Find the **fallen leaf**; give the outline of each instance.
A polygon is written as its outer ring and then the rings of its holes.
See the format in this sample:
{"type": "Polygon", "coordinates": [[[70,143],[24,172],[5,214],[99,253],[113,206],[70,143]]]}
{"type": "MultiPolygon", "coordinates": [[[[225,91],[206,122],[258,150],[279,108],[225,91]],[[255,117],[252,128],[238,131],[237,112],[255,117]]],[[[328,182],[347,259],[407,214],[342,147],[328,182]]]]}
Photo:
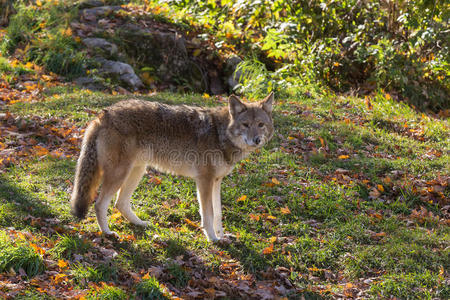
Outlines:
{"type": "Polygon", "coordinates": [[[196,223],[192,221],[187,218],[185,218],[185,222],[189,225],[195,228],[200,228],[200,226],[196,223]]]}
{"type": "Polygon", "coordinates": [[[274,245],[272,244],[268,247],[264,248],[262,253],[265,255],[269,255],[269,254],[273,253],[273,251],[274,245]]]}
{"type": "Polygon", "coordinates": [[[261,220],[260,219],[260,215],[250,214],[249,217],[250,215],[250,219],[257,221],[261,220]]]}
{"type": "Polygon", "coordinates": [[[57,263],[58,267],[60,267],[62,269],[66,268],[68,266],[68,262],[65,261],[61,259],[59,260],[58,261],[58,265],[57,263]]]}
{"type": "Polygon", "coordinates": [[[245,201],[247,199],[247,195],[243,195],[237,199],[237,202],[245,201]]]}
{"type": "Polygon", "coordinates": [[[286,206],[287,207],[283,207],[280,209],[282,214],[287,215],[291,213],[290,209],[286,206]]]}

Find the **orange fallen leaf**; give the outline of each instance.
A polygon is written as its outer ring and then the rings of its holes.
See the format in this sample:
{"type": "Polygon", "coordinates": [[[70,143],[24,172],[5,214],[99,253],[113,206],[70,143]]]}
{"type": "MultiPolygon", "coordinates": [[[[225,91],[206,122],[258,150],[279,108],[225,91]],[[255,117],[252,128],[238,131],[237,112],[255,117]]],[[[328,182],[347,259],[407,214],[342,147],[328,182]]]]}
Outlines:
{"type": "Polygon", "coordinates": [[[152,178],[148,181],[151,183],[153,183],[157,185],[160,185],[162,181],[157,177],[150,177],[152,178]]]}
{"type": "Polygon", "coordinates": [[[276,185],[279,185],[280,183],[280,181],[274,177],[273,179],[272,177],[272,183],[276,185]]]}
{"type": "Polygon", "coordinates": [[[388,175],[388,177],[385,177],[383,180],[384,183],[388,185],[389,184],[393,181],[391,179],[388,175]]]}
{"type": "Polygon", "coordinates": [[[237,199],[237,202],[244,201],[247,199],[247,195],[243,195],[237,199]]]}
{"type": "Polygon", "coordinates": [[[196,223],[192,221],[187,218],[185,218],[185,222],[189,225],[195,228],[200,228],[200,226],[196,223]]]}
{"type": "Polygon", "coordinates": [[[291,213],[290,209],[286,206],[287,207],[283,207],[280,209],[282,214],[286,215],[291,213]]]}
{"type": "Polygon", "coordinates": [[[52,280],[54,284],[58,284],[66,280],[67,280],[67,276],[68,275],[60,273],[62,274],[58,274],[54,275],[53,280],[52,280]]]}
{"type": "Polygon", "coordinates": [[[381,238],[386,236],[386,233],[384,232],[378,232],[380,233],[375,233],[371,235],[371,238],[376,240],[381,239],[381,238]]]}
{"type": "Polygon", "coordinates": [[[378,183],[377,188],[380,192],[384,192],[384,188],[380,183],[379,185],[378,183]]]}
{"type": "Polygon", "coordinates": [[[35,251],[37,253],[41,255],[43,255],[45,252],[46,251],[42,248],[33,243],[30,243],[30,245],[35,251]]]}
{"type": "Polygon", "coordinates": [[[59,260],[58,261],[58,265],[57,263],[58,267],[60,267],[62,269],[66,268],[68,266],[68,262],[65,261],[61,259],[59,260]]]}
{"type": "Polygon", "coordinates": [[[257,221],[261,220],[260,219],[260,215],[250,214],[249,217],[250,215],[250,219],[257,221]]]}
{"type": "Polygon", "coordinates": [[[349,155],[341,155],[337,157],[339,158],[338,159],[344,160],[342,159],[348,159],[349,157],[349,155]]]}
{"type": "Polygon", "coordinates": [[[265,255],[267,255],[273,253],[273,251],[274,245],[272,244],[268,247],[264,248],[262,253],[265,255]]]}
{"type": "Polygon", "coordinates": [[[32,149],[34,149],[37,156],[44,156],[49,154],[49,150],[41,146],[37,145],[32,147],[34,148],[32,149]]]}
{"type": "Polygon", "coordinates": [[[319,137],[320,143],[321,141],[321,146],[324,147],[325,147],[325,143],[323,138],[319,137]]]}

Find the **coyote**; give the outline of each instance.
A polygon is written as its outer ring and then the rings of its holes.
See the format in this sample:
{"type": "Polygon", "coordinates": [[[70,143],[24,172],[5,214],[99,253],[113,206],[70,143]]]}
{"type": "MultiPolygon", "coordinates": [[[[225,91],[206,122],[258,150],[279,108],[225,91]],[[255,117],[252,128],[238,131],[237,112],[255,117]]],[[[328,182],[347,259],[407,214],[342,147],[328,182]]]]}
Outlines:
{"type": "Polygon", "coordinates": [[[134,224],[145,226],[149,223],[142,220],[131,210],[130,197],[138,185],[148,165],[160,171],[193,178],[197,187],[197,197],[200,205],[201,225],[208,241],[216,241],[224,237],[220,192],[222,178],[230,173],[236,163],[266,143],[272,138],[274,130],[272,116],[274,96],[271,92],[264,100],[253,103],[242,103],[238,97],[233,95],[229,97],[228,107],[206,108],[182,105],[171,105],[139,100],[129,100],[121,101],[105,109],[86,129],[77,165],[71,203],[72,214],[81,219],[86,216],[89,206],[94,200],[98,186],[102,182],[101,190],[95,204],[97,223],[104,234],[116,234],[109,229],[107,217],[107,209],[114,195],[118,192],[115,206],[127,220],[134,224]]]}

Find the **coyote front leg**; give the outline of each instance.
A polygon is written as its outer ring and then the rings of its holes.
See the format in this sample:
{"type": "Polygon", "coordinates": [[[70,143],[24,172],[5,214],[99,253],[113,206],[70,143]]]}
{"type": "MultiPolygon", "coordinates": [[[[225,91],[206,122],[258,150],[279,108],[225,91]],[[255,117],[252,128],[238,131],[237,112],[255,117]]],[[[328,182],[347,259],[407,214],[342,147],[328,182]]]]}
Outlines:
{"type": "Polygon", "coordinates": [[[214,182],[213,191],[213,210],[214,214],[213,220],[214,230],[218,238],[221,239],[224,237],[224,232],[222,222],[222,217],[221,196],[220,194],[221,190],[221,186],[222,178],[217,178],[214,182]]]}
{"type": "Polygon", "coordinates": [[[214,228],[214,218],[213,201],[214,179],[209,177],[200,177],[196,179],[197,187],[197,195],[200,207],[201,221],[201,225],[205,234],[209,241],[217,241],[218,239],[215,233],[214,228]]]}

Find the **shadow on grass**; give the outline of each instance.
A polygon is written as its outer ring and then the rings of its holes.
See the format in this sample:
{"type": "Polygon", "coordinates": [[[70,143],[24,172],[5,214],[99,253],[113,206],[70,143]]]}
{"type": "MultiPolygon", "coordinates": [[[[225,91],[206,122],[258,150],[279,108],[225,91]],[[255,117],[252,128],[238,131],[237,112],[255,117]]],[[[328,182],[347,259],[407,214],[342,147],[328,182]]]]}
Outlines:
{"type": "Polygon", "coordinates": [[[56,214],[45,204],[44,204],[31,193],[25,189],[18,186],[3,175],[0,175],[0,226],[21,226],[25,227],[29,222],[24,220],[28,216],[49,218],[56,217],[56,214]]]}

